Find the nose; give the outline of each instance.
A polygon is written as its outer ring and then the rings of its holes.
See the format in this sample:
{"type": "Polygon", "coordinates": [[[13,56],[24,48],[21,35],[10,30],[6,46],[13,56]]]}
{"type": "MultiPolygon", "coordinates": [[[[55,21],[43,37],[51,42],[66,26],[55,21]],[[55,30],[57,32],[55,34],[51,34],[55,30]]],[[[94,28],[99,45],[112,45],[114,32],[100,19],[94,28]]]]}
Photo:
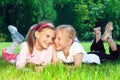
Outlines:
{"type": "Polygon", "coordinates": [[[52,43],[53,41],[53,39],[51,38],[49,38],[49,43],[52,43]]]}

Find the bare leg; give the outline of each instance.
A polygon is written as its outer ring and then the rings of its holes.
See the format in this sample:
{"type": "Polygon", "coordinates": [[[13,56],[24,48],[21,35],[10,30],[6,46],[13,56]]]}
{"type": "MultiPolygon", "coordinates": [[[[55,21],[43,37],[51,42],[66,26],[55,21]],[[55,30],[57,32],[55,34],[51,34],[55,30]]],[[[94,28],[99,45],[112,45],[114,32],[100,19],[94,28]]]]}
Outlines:
{"type": "Polygon", "coordinates": [[[102,40],[108,42],[109,45],[112,51],[116,51],[117,50],[117,46],[112,38],[113,23],[112,22],[108,22],[108,23],[105,28],[105,31],[101,38],[102,40]]]}
{"type": "Polygon", "coordinates": [[[109,38],[111,39],[107,39],[109,40],[107,41],[112,51],[116,51],[117,50],[117,46],[112,38],[109,38]]]}
{"type": "Polygon", "coordinates": [[[113,24],[112,22],[108,22],[105,28],[105,31],[101,38],[101,40],[106,41],[110,38],[112,38],[112,36],[113,24]]]}
{"type": "Polygon", "coordinates": [[[20,43],[14,42],[13,42],[10,47],[7,48],[6,51],[7,52],[10,54],[13,54],[16,48],[19,44],[20,43]]]}
{"type": "Polygon", "coordinates": [[[12,40],[13,41],[11,45],[11,46],[6,49],[6,52],[10,54],[13,54],[16,48],[19,44],[23,42],[24,38],[18,31],[16,27],[12,25],[10,25],[9,24],[8,29],[11,34],[12,40]]]}

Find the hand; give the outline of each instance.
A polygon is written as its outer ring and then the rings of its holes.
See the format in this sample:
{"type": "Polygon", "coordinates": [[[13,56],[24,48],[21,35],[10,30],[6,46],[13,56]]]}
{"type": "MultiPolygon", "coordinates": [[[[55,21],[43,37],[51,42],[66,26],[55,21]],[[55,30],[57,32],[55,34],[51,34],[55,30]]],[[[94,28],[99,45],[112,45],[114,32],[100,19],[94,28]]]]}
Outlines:
{"type": "Polygon", "coordinates": [[[35,69],[35,71],[40,71],[40,73],[43,69],[43,66],[36,66],[35,69]]]}
{"type": "Polygon", "coordinates": [[[69,66],[69,70],[74,70],[75,68],[75,66],[69,66]]]}

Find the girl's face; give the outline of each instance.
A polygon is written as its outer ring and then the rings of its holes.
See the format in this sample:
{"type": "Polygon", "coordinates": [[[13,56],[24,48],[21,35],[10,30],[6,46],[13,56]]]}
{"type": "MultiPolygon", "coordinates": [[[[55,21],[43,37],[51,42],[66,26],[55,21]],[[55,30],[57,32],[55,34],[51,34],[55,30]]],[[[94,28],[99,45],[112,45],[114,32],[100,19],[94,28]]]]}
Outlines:
{"type": "Polygon", "coordinates": [[[66,33],[62,31],[58,30],[56,30],[54,42],[55,44],[56,50],[59,50],[57,51],[62,50],[62,51],[65,50],[69,45],[70,47],[71,41],[70,37],[69,39],[66,33]]]}
{"type": "Polygon", "coordinates": [[[36,30],[35,34],[36,40],[36,44],[39,49],[47,49],[49,45],[53,42],[54,34],[55,36],[55,31],[53,30],[48,28],[44,28],[42,31],[38,32],[36,30]]]}

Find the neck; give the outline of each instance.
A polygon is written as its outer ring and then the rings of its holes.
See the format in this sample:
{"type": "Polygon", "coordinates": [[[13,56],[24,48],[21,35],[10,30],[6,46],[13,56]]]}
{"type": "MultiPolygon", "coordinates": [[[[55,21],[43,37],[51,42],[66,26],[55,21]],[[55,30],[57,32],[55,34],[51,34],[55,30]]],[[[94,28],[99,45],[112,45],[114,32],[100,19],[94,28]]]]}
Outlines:
{"type": "Polygon", "coordinates": [[[66,58],[69,56],[69,51],[70,47],[66,47],[63,51],[66,58]]]}

